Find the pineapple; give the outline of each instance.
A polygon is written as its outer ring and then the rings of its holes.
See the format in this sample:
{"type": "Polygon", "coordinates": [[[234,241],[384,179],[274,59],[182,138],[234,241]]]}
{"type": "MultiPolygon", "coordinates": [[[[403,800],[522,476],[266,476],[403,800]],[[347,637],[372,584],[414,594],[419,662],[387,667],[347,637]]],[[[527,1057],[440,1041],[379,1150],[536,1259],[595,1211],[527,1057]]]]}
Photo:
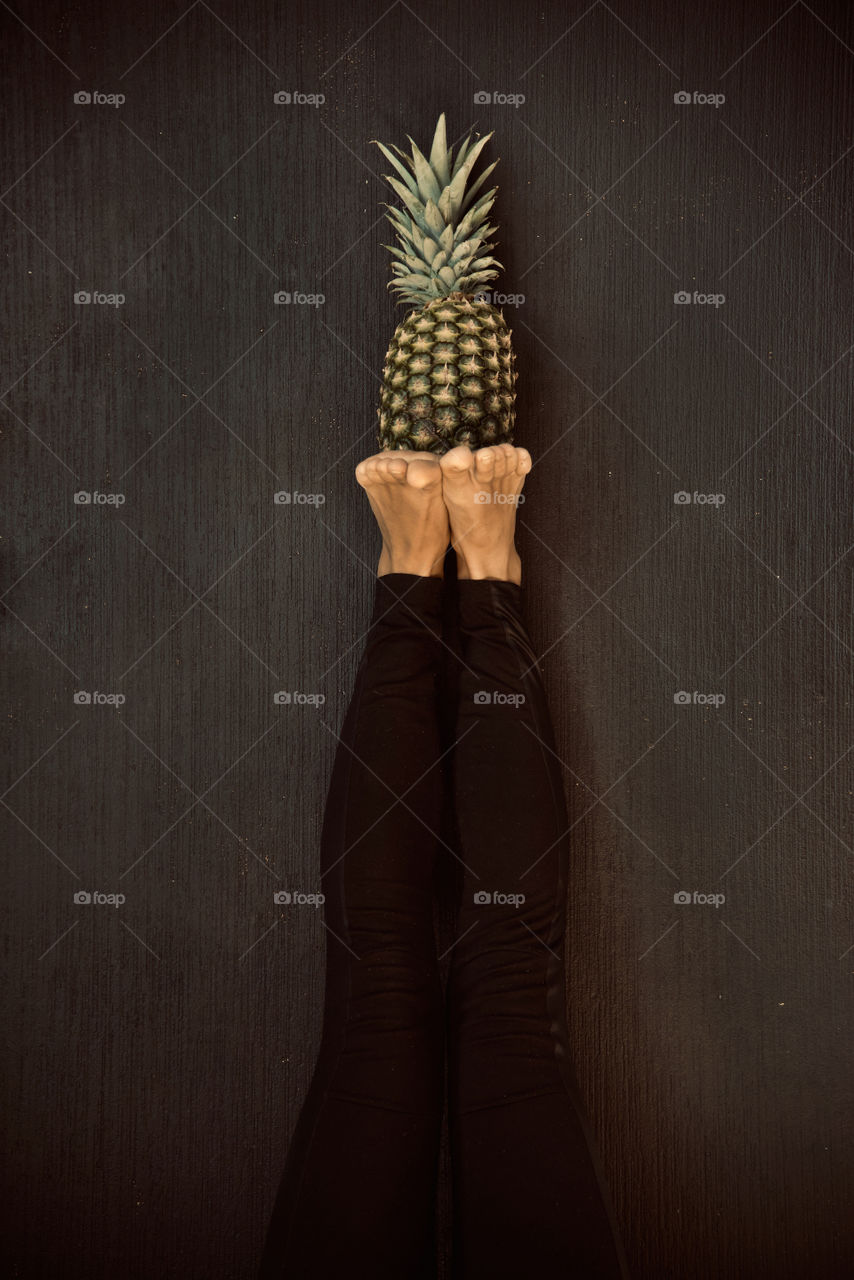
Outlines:
{"type": "Polygon", "coordinates": [[[470,147],[471,135],[463,142],[453,165],[443,112],[437,124],[428,161],[412,140],[412,160],[394,146],[404,165],[381,143],[374,140],[400,177],[385,176],[408,210],[408,214],[386,204],[400,247],[386,246],[395,257],[390,285],[401,294],[401,302],[416,304],[397,327],[389,347],[383,373],[378,439],[381,448],[420,450],[441,454],[461,443],[475,449],[502,442],[512,443],[515,418],[515,357],[502,312],[477,296],[502,265],[489,255],[495,245],[487,241],[497,228],[486,225],[497,187],[473,200],[497,162],[493,163],[467,188],[472,169],[491,132],[470,147]]]}

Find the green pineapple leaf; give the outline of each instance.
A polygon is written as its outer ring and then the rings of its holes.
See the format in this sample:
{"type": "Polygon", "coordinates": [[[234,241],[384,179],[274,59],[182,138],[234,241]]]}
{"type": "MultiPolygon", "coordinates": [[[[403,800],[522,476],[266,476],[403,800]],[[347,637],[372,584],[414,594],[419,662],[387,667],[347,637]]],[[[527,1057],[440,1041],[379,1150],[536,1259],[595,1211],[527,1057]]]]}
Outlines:
{"type": "Polygon", "coordinates": [[[428,200],[424,210],[424,221],[429,229],[441,238],[442,233],[447,229],[445,221],[442,217],[436,205],[432,200],[428,200]]]}
{"type": "Polygon", "coordinates": [[[450,185],[450,196],[452,204],[452,216],[455,220],[460,209],[465,185],[475,162],[486,143],[492,137],[491,133],[484,136],[467,154],[464,162],[458,169],[454,176],[450,185]]]}
{"type": "Polygon", "coordinates": [[[441,196],[441,190],[435,174],[424,156],[410,137],[409,140],[412,145],[413,161],[413,167],[418,185],[418,193],[423,201],[431,200],[437,204],[441,196]]]}
{"type": "Polygon", "coordinates": [[[497,187],[485,190],[485,183],[498,163],[494,160],[469,187],[474,167],[493,132],[473,142],[471,133],[463,142],[455,159],[448,145],[445,113],[440,114],[434,133],[428,161],[410,135],[411,157],[395,144],[385,145],[373,139],[398,176],[384,175],[404,208],[386,205],[386,215],[399,245],[385,245],[393,259],[391,288],[410,301],[423,304],[459,291],[466,291],[497,274],[501,264],[490,255],[495,246],[490,237],[497,229],[488,222],[497,187]]]}
{"type": "Polygon", "coordinates": [[[416,181],[411,172],[402,165],[381,142],[372,139],[371,142],[379,147],[383,154],[397,170],[407,185],[414,196],[418,197],[418,189],[416,181]]]}
{"type": "Polygon", "coordinates": [[[464,161],[471,142],[471,135],[468,136],[461,145],[457,159],[452,170],[451,177],[455,176],[459,168],[464,161]]]}
{"type": "MultiPolygon", "coordinates": [[[[462,206],[462,210],[464,213],[470,205],[472,200],[486,178],[492,171],[498,162],[496,160],[485,170],[467,191],[462,206]]],[[[492,191],[498,191],[496,186],[492,191]]]]}
{"type": "Polygon", "coordinates": [[[433,139],[429,161],[431,168],[436,174],[440,186],[444,189],[450,183],[450,155],[447,146],[445,113],[440,113],[433,139]]]}
{"type": "MultiPolygon", "coordinates": [[[[471,234],[488,215],[493,201],[483,197],[481,201],[467,212],[456,228],[455,235],[468,238],[471,234]]],[[[487,233],[479,232],[480,236],[487,233]]]]}
{"type": "Polygon", "coordinates": [[[388,175],[384,175],[390,184],[396,191],[414,218],[419,221],[422,221],[424,217],[424,207],[420,201],[410,193],[408,189],[396,179],[388,175]]]}

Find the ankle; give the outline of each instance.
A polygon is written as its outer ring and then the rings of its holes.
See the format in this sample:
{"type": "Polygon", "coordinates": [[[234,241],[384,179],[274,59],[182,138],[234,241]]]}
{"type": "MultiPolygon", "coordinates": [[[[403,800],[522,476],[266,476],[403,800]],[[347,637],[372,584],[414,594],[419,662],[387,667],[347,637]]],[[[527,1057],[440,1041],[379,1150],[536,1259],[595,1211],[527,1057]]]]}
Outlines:
{"type": "Polygon", "coordinates": [[[384,547],[380,556],[377,571],[378,578],[393,573],[413,575],[423,577],[444,578],[444,570],[445,550],[437,557],[432,557],[430,553],[393,553],[384,547]]]}
{"type": "Polygon", "coordinates": [[[494,579],[511,582],[521,586],[521,559],[513,547],[509,552],[500,555],[471,557],[467,559],[461,552],[457,551],[457,576],[459,580],[471,580],[494,579]]]}

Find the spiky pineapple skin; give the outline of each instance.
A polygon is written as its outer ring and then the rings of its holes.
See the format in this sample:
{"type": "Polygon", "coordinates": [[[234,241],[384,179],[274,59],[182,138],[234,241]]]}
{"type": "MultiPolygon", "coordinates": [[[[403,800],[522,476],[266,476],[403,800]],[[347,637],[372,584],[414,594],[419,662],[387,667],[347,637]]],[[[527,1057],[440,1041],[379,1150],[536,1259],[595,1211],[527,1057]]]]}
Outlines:
{"type": "Polygon", "coordinates": [[[458,445],[467,445],[473,450],[500,443],[514,443],[516,371],[511,335],[501,310],[471,294],[457,291],[434,299],[408,313],[396,330],[386,354],[380,403],[378,441],[381,449],[426,451],[441,454],[458,445]]]}

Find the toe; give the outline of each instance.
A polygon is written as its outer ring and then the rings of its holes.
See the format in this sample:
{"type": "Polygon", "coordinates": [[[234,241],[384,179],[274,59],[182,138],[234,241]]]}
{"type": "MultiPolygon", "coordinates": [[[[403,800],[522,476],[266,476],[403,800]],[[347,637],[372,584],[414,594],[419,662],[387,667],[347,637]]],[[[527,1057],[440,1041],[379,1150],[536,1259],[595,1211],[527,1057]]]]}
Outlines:
{"type": "Polygon", "coordinates": [[[410,486],[420,489],[428,488],[441,482],[442,474],[438,459],[432,459],[428,456],[421,455],[409,462],[407,470],[407,481],[410,486]]]}
{"type": "Polygon", "coordinates": [[[458,478],[463,473],[472,468],[474,455],[467,445],[460,445],[451,449],[441,456],[439,461],[442,472],[452,478],[458,478]]]}
{"type": "Polygon", "coordinates": [[[488,447],[477,451],[475,458],[475,462],[476,474],[479,481],[486,482],[492,480],[495,474],[496,466],[496,451],[488,447]]]}
{"type": "Polygon", "coordinates": [[[505,479],[510,480],[514,480],[517,476],[518,465],[517,452],[512,446],[502,445],[505,469],[504,474],[505,479]]]}
{"type": "Polygon", "coordinates": [[[515,475],[519,468],[519,449],[515,449],[512,444],[502,444],[504,455],[507,459],[507,476],[515,475]]]}
{"type": "Polygon", "coordinates": [[[390,456],[386,458],[383,458],[380,464],[380,470],[383,479],[390,483],[396,483],[405,482],[407,474],[408,463],[406,459],[401,457],[390,456]]]}
{"type": "Polygon", "coordinates": [[[505,478],[509,480],[513,480],[517,478],[519,474],[519,451],[511,445],[504,443],[501,447],[505,461],[505,478]]]}
{"type": "Polygon", "coordinates": [[[512,445],[507,443],[503,443],[497,447],[497,451],[500,461],[496,468],[496,476],[511,477],[515,472],[516,452],[512,445]]]}

